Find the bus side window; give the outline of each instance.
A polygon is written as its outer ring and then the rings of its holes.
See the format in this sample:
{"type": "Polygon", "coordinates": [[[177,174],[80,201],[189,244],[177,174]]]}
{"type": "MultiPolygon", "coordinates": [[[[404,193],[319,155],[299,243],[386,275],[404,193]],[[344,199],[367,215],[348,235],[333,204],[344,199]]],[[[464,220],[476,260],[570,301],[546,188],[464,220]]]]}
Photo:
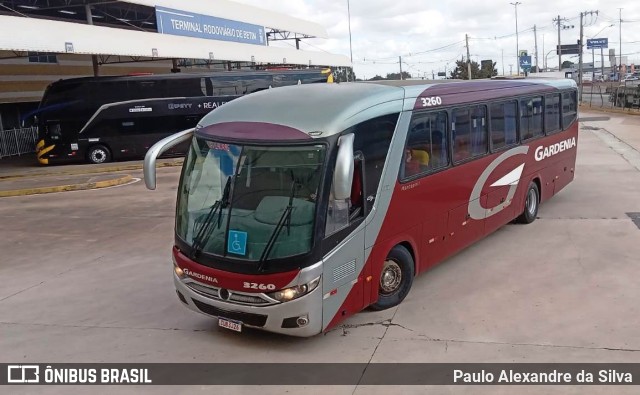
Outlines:
{"type": "Polygon", "coordinates": [[[520,99],[520,122],[521,140],[523,141],[544,135],[543,128],[543,124],[542,97],[534,97],[536,98],[520,99]]]}
{"type": "Polygon", "coordinates": [[[562,125],[564,129],[568,128],[575,120],[577,115],[577,109],[576,103],[577,103],[575,90],[568,92],[562,92],[562,111],[563,125],[562,125]]]}
{"type": "Polygon", "coordinates": [[[444,167],[448,166],[448,148],[446,132],[447,124],[447,113],[443,111],[416,114],[411,122],[409,130],[403,159],[402,178],[406,179],[416,175],[426,173],[444,167]]]}
{"type": "Polygon", "coordinates": [[[511,101],[509,102],[491,104],[490,108],[491,124],[491,130],[492,148],[496,150],[513,145],[517,143],[517,106],[515,101],[511,101]]]}
{"type": "Polygon", "coordinates": [[[557,132],[561,129],[560,122],[561,124],[560,113],[560,94],[554,94],[545,96],[545,113],[544,117],[545,121],[545,130],[547,134],[551,134],[557,132]]]}
{"type": "Polygon", "coordinates": [[[487,139],[487,125],[486,110],[485,106],[473,106],[475,107],[457,109],[453,111],[452,129],[454,161],[459,162],[486,153],[488,148],[487,139]]]}

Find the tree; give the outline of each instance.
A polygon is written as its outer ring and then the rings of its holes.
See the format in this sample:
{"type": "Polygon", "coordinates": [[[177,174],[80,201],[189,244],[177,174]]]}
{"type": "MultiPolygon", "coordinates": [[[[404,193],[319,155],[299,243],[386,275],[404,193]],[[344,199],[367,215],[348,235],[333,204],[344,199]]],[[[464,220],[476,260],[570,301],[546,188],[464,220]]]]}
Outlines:
{"type": "MultiPolygon", "coordinates": [[[[495,62],[486,62],[480,70],[479,76],[477,78],[486,78],[490,78],[498,75],[498,72],[496,68],[497,63],[495,62]]],[[[476,77],[475,77],[472,72],[472,78],[476,78],[476,77]]]]}
{"type": "MultiPolygon", "coordinates": [[[[481,68],[479,64],[475,61],[471,61],[471,75],[472,79],[490,78],[497,75],[496,62],[487,63],[484,68],[481,68]]],[[[455,79],[468,79],[468,71],[467,62],[463,59],[456,61],[456,66],[451,72],[450,78],[455,79]]]]}
{"type": "MultiPolygon", "coordinates": [[[[400,80],[400,73],[387,73],[386,78],[388,80],[400,80]]],[[[403,71],[402,74],[402,76],[404,80],[412,78],[411,74],[405,71],[403,71]]]]}
{"type": "Polygon", "coordinates": [[[564,61],[562,64],[562,68],[564,69],[573,68],[574,65],[575,64],[569,61],[564,61]]]}
{"type": "Polygon", "coordinates": [[[335,82],[347,82],[347,75],[348,77],[348,82],[352,82],[356,80],[356,76],[352,68],[339,68],[333,71],[334,81],[335,82]]]}
{"type": "Polygon", "coordinates": [[[378,75],[375,76],[369,79],[369,81],[375,81],[384,80],[384,78],[382,76],[378,75]]]}

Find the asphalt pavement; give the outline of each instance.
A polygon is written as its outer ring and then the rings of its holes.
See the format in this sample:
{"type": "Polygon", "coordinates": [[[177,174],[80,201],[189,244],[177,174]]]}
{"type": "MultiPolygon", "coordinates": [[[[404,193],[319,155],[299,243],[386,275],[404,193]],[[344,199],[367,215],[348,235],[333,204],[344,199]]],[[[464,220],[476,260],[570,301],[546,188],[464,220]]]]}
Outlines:
{"type": "MultiPolygon", "coordinates": [[[[158,169],[158,190],[145,190],[139,170],[130,170],[131,182],[108,188],[41,195],[0,198],[0,279],[0,362],[224,362],[637,362],[640,357],[640,259],[640,230],[629,214],[640,212],[640,169],[634,161],[640,149],[640,117],[613,115],[609,119],[583,112],[582,117],[601,117],[582,123],[575,181],[540,208],[539,219],[530,225],[508,225],[415,279],[411,292],[400,306],[383,312],[363,311],[329,333],[304,340],[250,330],[239,334],[218,328],[215,320],[189,311],[177,300],[172,283],[171,250],[179,166],[158,169]]],[[[603,394],[637,394],[636,387],[432,387],[221,387],[38,387],[9,387],[9,393],[140,393],[167,394],[204,392],[280,394],[290,392],[351,394],[424,393],[526,394],[530,393],[603,394]]]]}

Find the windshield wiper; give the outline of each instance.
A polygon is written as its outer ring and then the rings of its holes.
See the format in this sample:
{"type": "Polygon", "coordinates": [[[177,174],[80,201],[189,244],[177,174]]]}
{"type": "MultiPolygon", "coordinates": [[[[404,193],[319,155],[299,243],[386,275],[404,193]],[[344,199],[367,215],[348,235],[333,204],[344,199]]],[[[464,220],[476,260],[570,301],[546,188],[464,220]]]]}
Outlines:
{"type": "Polygon", "coordinates": [[[212,205],[196,235],[193,240],[190,256],[193,260],[201,251],[202,246],[205,240],[209,238],[213,229],[212,225],[216,212],[218,215],[216,227],[220,228],[222,211],[222,208],[228,206],[228,199],[230,190],[231,180],[232,177],[228,177],[227,181],[225,185],[222,197],[212,205]]]}
{"type": "Polygon", "coordinates": [[[270,253],[273,248],[278,237],[282,229],[286,224],[287,228],[287,234],[290,234],[291,219],[291,215],[293,210],[293,201],[298,184],[294,179],[292,182],[288,205],[283,212],[278,222],[267,243],[259,261],[260,263],[258,270],[260,272],[266,269],[266,261],[270,253]]]}

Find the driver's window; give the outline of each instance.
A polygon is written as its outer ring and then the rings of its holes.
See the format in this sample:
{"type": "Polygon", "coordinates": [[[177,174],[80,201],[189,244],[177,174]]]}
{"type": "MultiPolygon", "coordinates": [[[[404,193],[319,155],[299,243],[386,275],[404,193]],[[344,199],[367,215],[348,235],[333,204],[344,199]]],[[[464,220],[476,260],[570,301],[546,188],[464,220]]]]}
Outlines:
{"type": "Polygon", "coordinates": [[[354,126],[351,130],[354,134],[354,172],[350,197],[344,201],[336,201],[330,195],[325,234],[328,236],[357,222],[366,216],[375,203],[385,163],[399,114],[390,114],[371,119],[354,126]]]}

